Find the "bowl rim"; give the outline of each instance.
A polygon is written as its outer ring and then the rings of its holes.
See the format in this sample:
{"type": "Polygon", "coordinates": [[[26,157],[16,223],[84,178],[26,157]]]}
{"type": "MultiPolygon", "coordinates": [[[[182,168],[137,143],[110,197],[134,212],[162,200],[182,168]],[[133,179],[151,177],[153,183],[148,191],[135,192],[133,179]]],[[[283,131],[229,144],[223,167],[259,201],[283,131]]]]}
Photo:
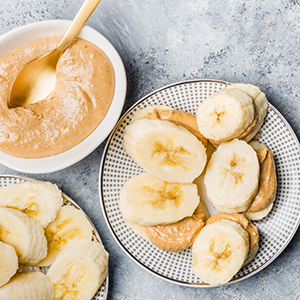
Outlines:
{"type": "MultiPolygon", "coordinates": [[[[52,156],[41,158],[21,158],[10,155],[0,151],[0,163],[7,167],[16,171],[32,174],[41,174],[55,172],[66,168],[78,162],[87,156],[92,152],[104,141],[116,124],[121,114],[125,101],[127,89],[127,81],[125,68],[120,56],[114,47],[101,33],[86,24],[77,36],[85,39],[93,43],[104,51],[104,52],[110,60],[113,66],[115,75],[115,91],[111,105],[105,117],[96,129],[86,138],[81,142],[72,148],[64,152],[52,156]]],[[[49,36],[49,32],[53,32],[52,36],[59,35],[63,35],[71,22],[70,20],[45,20],[24,25],[7,32],[0,36],[0,58],[17,47],[27,42],[49,36]],[[3,47],[7,43],[12,46],[3,47]],[[21,39],[15,38],[20,36],[21,39]]]]}

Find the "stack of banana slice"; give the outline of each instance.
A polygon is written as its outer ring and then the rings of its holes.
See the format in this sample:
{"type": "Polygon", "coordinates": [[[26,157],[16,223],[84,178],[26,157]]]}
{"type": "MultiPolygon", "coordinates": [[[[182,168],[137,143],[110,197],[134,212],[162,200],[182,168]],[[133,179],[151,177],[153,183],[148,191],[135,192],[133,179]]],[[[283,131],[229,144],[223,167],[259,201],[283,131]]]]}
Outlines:
{"type": "Polygon", "coordinates": [[[255,256],[259,248],[258,242],[259,236],[257,227],[242,214],[232,214],[220,213],[212,216],[206,221],[206,225],[197,237],[194,243],[192,251],[193,259],[192,267],[195,274],[200,277],[202,281],[214,285],[222,285],[226,283],[244,266],[250,263],[255,256]]]}
{"type": "Polygon", "coordinates": [[[225,89],[210,96],[199,107],[197,113],[197,122],[200,132],[212,142],[217,148],[208,163],[204,177],[204,182],[208,198],[218,211],[229,213],[245,213],[250,220],[259,220],[266,216],[271,210],[276,194],[277,183],[275,166],[272,152],[265,145],[253,140],[262,126],[267,112],[268,104],[265,94],[257,87],[250,84],[240,84],[231,85],[225,89]]]}
{"type": "Polygon", "coordinates": [[[108,255],[102,244],[93,240],[93,228],[82,211],[70,205],[64,205],[62,193],[57,186],[49,182],[33,181],[25,181],[18,184],[13,184],[0,189],[0,250],[1,254],[0,283],[0,299],[4,300],[19,299],[29,300],[36,299],[50,300],[57,299],[83,299],[90,300],[98,290],[107,275],[108,255]],[[44,274],[36,270],[39,265],[49,270],[44,274]],[[28,266],[31,272],[21,272],[28,266]]]}
{"type": "Polygon", "coordinates": [[[250,220],[261,220],[271,211],[277,188],[276,173],[273,154],[266,145],[252,139],[257,138],[267,113],[268,102],[264,93],[255,85],[238,83],[230,85],[225,89],[210,96],[198,107],[197,116],[165,106],[152,106],[136,111],[130,123],[125,129],[123,140],[124,151],[146,172],[127,180],[121,189],[119,206],[125,221],[134,231],[163,250],[177,252],[193,245],[193,271],[203,282],[213,285],[221,285],[226,283],[245,265],[252,261],[258,250],[258,230],[250,220]],[[204,193],[193,183],[204,177],[205,194],[213,206],[221,213],[208,219],[209,214],[199,195],[204,193]]]}
{"type": "Polygon", "coordinates": [[[175,110],[166,106],[151,106],[136,112],[130,125],[126,127],[123,139],[124,148],[134,161],[144,169],[145,173],[130,178],[121,188],[119,207],[126,222],[136,232],[146,239],[151,241],[161,249],[174,252],[178,252],[192,245],[195,238],[204,225],[205,214],[201,211],[205,209],[205,205],[200,202],[196,184],[191,182],[200,175],[206,166],[207,158],[207,140],[200,133],[197,127],[196,117],[190,114],[175,110]],[[178,116],[184,113],[185,117],[190,121],[182,124],[178,116]]]}

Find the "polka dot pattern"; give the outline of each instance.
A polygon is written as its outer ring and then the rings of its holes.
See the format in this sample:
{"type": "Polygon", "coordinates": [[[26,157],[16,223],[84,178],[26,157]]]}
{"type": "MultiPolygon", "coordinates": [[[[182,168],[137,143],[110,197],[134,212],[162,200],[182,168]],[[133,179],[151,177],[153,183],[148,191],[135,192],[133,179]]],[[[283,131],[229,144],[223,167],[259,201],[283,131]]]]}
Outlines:
{"type": "MultiPolygon", "coordinates": [[[[172,253],[161,250],[134,233],[129,226],[125,224],[118,206],[120,189],[127,179],[144,171],[127,155],[122,146],[122,139],[125,128],[130,122],[134,112],[151,105],[166,105],[195,114],[200,103],[213,93],[226,87],[228,83],[215,81],[190,81],[169,86],[156,91],[142,99],[129,110],[118,124],[109,139],[104,153],[100,169],[100,188],[101,204],[107,221],[113,235],[120,246],[134,261],[154,274],[160,277],[179,284],[189,286],[194,285],[202,287],[208,287],[192,273],[192,256],[191,247],[178,253],[172,253]]],[[[232,280],[232,282],[244,279],[260,271],[276,258],[283,250],[293,236],[299,224],[300,204],[299,200],[300,192],[300,161],[299,144],[295,135],[286,121],[274,107],[270,104],[259,141],[266,143],[273,152],[277,170],[278,186],[276,198],[272,211],[265,219],[255,222],[260,234],[260,248],[254,260],[248,265],[240,270],[232,280]]]]}

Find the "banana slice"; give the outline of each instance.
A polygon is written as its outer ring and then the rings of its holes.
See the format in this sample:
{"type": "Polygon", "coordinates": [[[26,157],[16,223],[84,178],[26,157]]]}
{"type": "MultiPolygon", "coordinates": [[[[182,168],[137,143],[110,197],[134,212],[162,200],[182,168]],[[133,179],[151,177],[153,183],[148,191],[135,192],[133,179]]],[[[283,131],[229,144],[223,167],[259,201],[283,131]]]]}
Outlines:
{"type": "Polygon", "coordinates": [[[253,121],[255,114],[254,106],[252,98],[247,94],[241,90],[237,89],[231,90],[224,90],[214,93],[209,97],[198,107],[197,114],[197,122],[199,130],[206,138],[219,142],[228,141],[237,137],[242,134],[253,121]]]}
{"type": "Polygon", "coordinates": [[[17,273],[7,284],[0,288],[0,299],[3,300],[54,300],[54,287],[53,283],[49,280],[48,276],[40,272],[29,272],[27,273],[17,273]]]}
{"type": "MultiPolygon", "coordinates": [[[[180,110],[176,110],[171,107],[166,106],[162,105],[153,105],[140,110],[136,111],[131,121],[132,122],[138,119],[144,118],[151,119],[158,119],[170,121],[175,124],[182,126],[188,130],[200,140],[206,149],[209,148],[208,141],[199,131],[197,123],[196,118],[193,114],[180,110]]],[[[211,150],[207,149],[207,153],[211,150]]]]}
{"type": "MultiPolygon", "coordinates": [[[[0,287],[8,282],[10,279],[16,272],[18,268],[18,258],[15,249],[11,246],[2,242],[0,242],[0,254],[1,252],[0,259],[0,287]]],[[[1,296],[0,299],[2,299],[1,296]]]]}
{"type": "Polygon", "coordinates": [[[9,185],[0,189],[0,207],[8,207],[18,209],[27,214],[28,216],[33,218],[41,223],[44,228],[52,221],[56,218],[57,212],[62,205],[63,201],[62,197],[62,193],[55,184],[49,182],[35,181],[25,181],[25,182],[14,184],[9,185]]]}
{"type": "Polygon", "coordinates": [[[199,203],[199,197],[197,193],[197,186],[194,184],[190,184],[168,183],[148,173],[144,173],[133,177],[126,181],[121,190],[120,197],[119,206],[125,220],[130,222],[134,222],[146,226],[163,225],[176,222],[188,216],[191,216],[199,203]]]}
{"type": "Polygon", "coordinates": [[[257,227],[250,221],[247,218],[244,214],[235,214],[219,213],[214,215],[207,220],[206,225],[208,225],[218,220],[222,219],[226,219],[232,221],[233,221],[239,224],[248,232],[249,236],[249,251],[243,266],[244,266],[249,263],[253,260],[259,248],[259,233],[257,227]]]}
{"type": "Polygon", "coordinates": [[[213,155],[208,164],[204,179],[207,195],[210,201],[218,211],[230,213],[246,211],[251,204],[257,192],[259,180],[259,174],[260,170],[257,156],[255,150],[245,142],[241,140],[235,139],[233,141],[221,144],[213,155]]]}
{"type": "Polygon", "coordinates": [[[242,226],[233,221],[221,219],[204,227],[199,234],[196,239],[193,246],[192,253],[193,260],[192,267],[193,271],[202,281],[211,285],[223,285],[230,281],[235,274],[240,270],[247,256],[249,248],[249,236],[246,230],[242,228],[242,226]]]}
{"type": "Polygon", "coordinates": [[[65,205],[58,212],[58,217],[45,228],[45,234],[47,239],[48,245],[48,249],[47,256],[41,261],[36,265],[41,266],[46,266],[51,265],[57,255],[63,248],[67,244],[69,240],[74,239],[85,239],[92,240],[92,233],[93,229],[90,223],[85,216],[83,212],[69,205],[65,205]]]}
{"type": "Polygon", "coordinates": [[[270,205],[265,208],[259,211],[255,212],[251,212],[247,211],[244,213],[246,217],[250,220],[251,220],[255,221],[260,220],[267,216],[272,209],[273,207],[273,201],[270,205]]]}
{"type": "Polygon", "coordinates": [[[10,208],[0,208],[0,240],[14,247],[19,258],[19,262],[28,265],[35,265],[42,259],[46,256],[47,252],[47,242],[42,225],[37,221],[29,217],[24,213],[18,210],[10,208]]]}
{"type": "Polygon", "coordinates": [[[108,254],[100,243],[83,239],[73,239],[67,243],[67,244],[57,256],[47,273],[50,280],[54,283],[55,297],[54,299],[65,299],[88,300],[92,299],[106,277],[108,268],[108,254]]]}
{"type": "Polygon", "coordinates": [[[206,150],[202,143],[190,132],[181,126],[178,126],[169,121],[163,120],[138,119],[126,127],[123,139],[123,145],[125,150],[137,164],[141,166],[147,172],[165,181],[169,182],[188,183],[193,181],[196,177],[200,175],[206,164],[206,150]]]}
{"type": "Polygon", "coordinates": [[[267,113],[268,107],[268,102],[266,97],[264,93],[258,87],[251,84],[237,83],[229,85],[226,89],[226,90],[237,89],[244,91],[246,93],[252,98],[257,119],[256,125],[252,127],[242,138],[244,140],[248,142],[249,141],[256,136],[262,126],[267,113]]]}

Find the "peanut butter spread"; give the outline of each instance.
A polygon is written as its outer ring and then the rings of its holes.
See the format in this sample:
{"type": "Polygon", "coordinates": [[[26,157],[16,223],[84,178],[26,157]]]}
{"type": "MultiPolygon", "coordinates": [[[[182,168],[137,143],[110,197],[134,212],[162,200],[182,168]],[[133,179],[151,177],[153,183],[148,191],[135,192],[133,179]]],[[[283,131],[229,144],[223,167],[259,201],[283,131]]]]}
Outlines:
{"type": "Polygon", "coordinates": [[[149,119],[158,119],[167,120],[172,122],[177,125],[183,126],[184,127],[192,133],[201,141],[205,148],[207,148],[208,141],[199,131],[196,119],[196,117],[192,114],[179,110],[163,110],[155,109],[147,115],[145,117],[149,119]]]}
{"type": "Polygon", "coordinates": [[[205,224],[204,220],[205,216],[200,209],[196,209],[194,214],[190,217],[187,217],[176,223],[169,225],[146,227],[146,233],[151,242],[162,250],[174,252],[178,252],[189,247],[193,244],[195,239],[205,224]]]}
{"type": "Polygon", "coordinates": [[[13,82],[19,72],[27,62],[50,51],[56,47],[62,37],[51,37],[30,42],[16,49],[0,59],[0,150],[13,156],[24,158],[38,158],[52,156],[63,152],[77,145],[93,132],[105,116],[110,106],[114,93],[114,71],[111,63],[102,50],[86,40],[77,38],[61,56],[57,65],[55,89],[43,100],[24,107],[8,109],[8,103],[13,82]]]}
{"type": "Polygon", "coordinates": [[[274,200],[276,195],[277,183],[275,166],[272,151],[265,148],[261,150],[256,150],[260,165],[260,175],[259,186],[257,194],[254,199],[251,205],[247,211],[250,212],[256,212],[261,210],[267,207],[274,200]]]}
{"type": "Polygon", "coordinates": [[[246,259],[247,262],[248,258],[248,257],[252,257],[254,252],[255,253],[257,252],[258,246],[259,236],[257,227],[251,222],[242,214],[234,214],[220,213],[212,216],[206,221],[206,225],[210,224],[216,221],[221,219],[225,219],[233,221],[239,224],[248,232],[250,241],[250,245],[249,249],[248,256],[246,259]]]}

